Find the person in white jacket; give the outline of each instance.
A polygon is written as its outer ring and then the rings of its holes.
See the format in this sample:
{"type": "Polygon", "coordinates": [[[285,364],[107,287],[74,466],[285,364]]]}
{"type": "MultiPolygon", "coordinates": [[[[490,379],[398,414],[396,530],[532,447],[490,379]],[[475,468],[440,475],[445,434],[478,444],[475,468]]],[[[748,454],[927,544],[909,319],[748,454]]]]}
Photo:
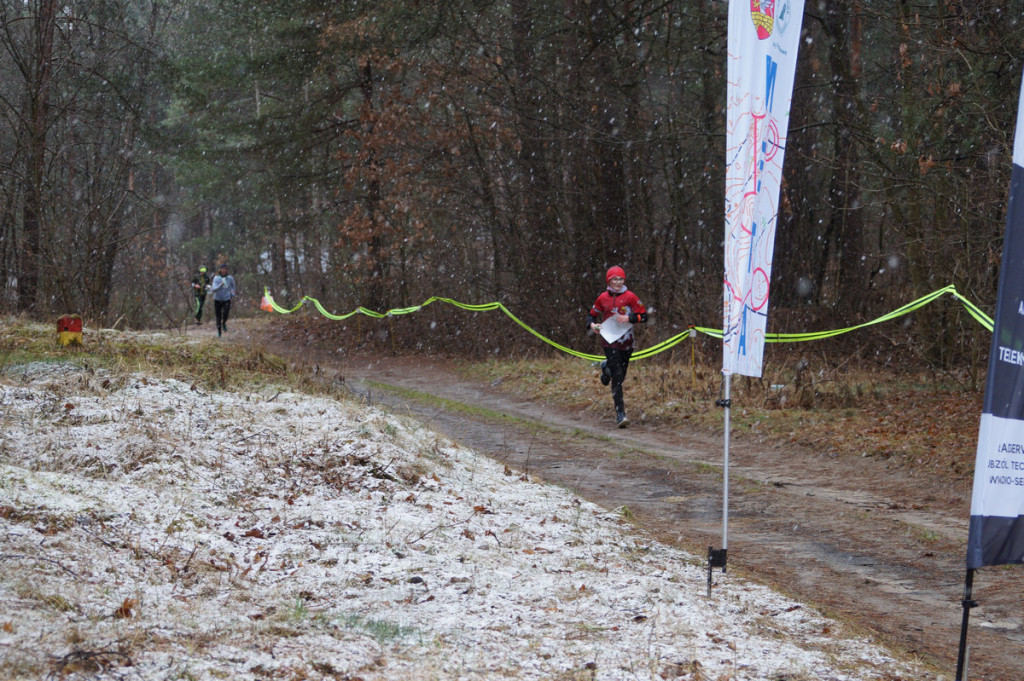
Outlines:
{"type": "Polygon", "coordinates": [[[227,264],[222,264],[210,287],[210,291],[213,295],[218,336],[227,330],[226,325],[230,311],[231,301],[236,294],[236,286],[234,278],[228,274],[228,268],[227,264]]]}

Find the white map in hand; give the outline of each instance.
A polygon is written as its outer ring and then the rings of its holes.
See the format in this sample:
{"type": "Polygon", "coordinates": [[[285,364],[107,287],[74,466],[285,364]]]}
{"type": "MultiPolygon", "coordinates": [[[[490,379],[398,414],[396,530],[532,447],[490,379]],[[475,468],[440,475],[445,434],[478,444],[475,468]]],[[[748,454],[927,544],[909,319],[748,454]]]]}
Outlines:
{"type": "Polygon", "coordinates": [[[602,322],[600,328],[600,334],[607,342],[612,343],[620,339],[632,328],[633,324],[618,322],[614,316],[602,322]]]}

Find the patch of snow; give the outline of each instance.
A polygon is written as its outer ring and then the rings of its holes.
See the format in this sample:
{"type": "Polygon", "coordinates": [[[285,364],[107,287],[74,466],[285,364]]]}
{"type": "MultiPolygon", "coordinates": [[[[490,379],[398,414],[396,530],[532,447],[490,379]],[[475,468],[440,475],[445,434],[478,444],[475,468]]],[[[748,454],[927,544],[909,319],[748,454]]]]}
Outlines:
{"type": "Polygon", "coordinates": [[[421,424],[374,407],[269,388],[249,391],[204,393],[181,381],[41,364],[0,375],[0,533],[0,664],[9,678],[127,678],[596,679],[923,679],[929,676],[801,604],[733,575],[722,576],[707,599],[704,561],[643,535],[616,511],[598,507],[561,488],[537,482],[429,431],[421,424]]]}

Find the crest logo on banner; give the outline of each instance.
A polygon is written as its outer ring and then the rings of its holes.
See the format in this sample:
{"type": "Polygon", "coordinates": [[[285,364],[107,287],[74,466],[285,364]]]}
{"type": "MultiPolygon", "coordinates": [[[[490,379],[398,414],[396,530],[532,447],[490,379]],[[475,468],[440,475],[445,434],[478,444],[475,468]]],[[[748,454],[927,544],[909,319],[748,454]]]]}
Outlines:
{"type": "Polygon", "coordinates": [[[775,0],[751,0],[751,15],[757,34],[758,39],[763,40],[771,36],[773,29],[775,17],[775,0]]]}
{"type": "Polygon", "coordinates": [[[751,0],[749,10],[742,0],[730,2],[727,120],[725,276],[723,298],[724,359],[722,372],[761,376],[779,192],[782,176],[782,169],[804,0],[751,0]]]}

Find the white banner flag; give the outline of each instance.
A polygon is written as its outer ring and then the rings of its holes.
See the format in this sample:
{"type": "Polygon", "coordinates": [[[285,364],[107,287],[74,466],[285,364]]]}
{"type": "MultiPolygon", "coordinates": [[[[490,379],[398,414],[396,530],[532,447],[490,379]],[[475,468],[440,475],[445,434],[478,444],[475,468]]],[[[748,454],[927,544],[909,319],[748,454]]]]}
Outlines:
{"type": "Polygon", "coordinates": [[[726,224],[723,326],[723,373],[761,376],[778,200],[803,11],[803,0],[730,0],[728,39],[728,80],[725,219],[726,224]]]}
{"type": "Polygon", "coordinates": [[[1006,225],[985,395],[977,448],[968,540],[967,567],[972,570],[983,566],[1024,563],[1024,88],[1019,97],[1006,225]]]}

